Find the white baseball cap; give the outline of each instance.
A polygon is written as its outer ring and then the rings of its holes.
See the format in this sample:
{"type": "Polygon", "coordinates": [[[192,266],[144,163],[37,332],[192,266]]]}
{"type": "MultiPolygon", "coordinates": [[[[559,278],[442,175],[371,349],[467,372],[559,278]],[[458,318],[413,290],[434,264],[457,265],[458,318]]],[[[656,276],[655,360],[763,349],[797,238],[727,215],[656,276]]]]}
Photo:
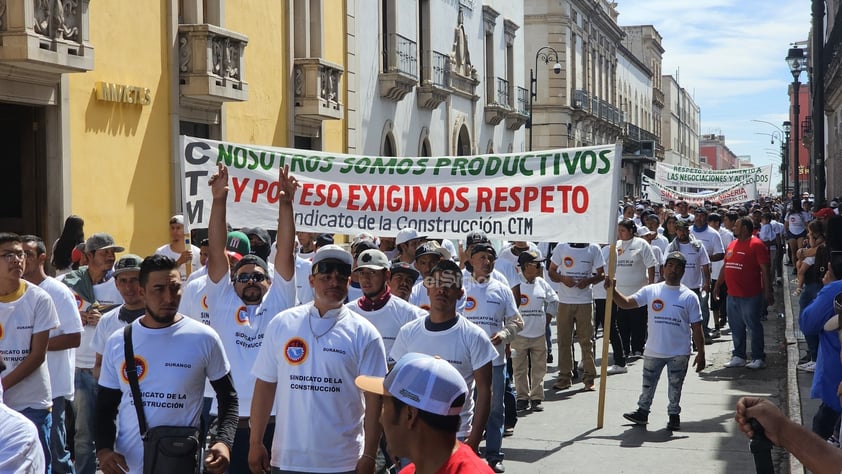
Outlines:
{"type": "Polygon", "coordinates": [[[353,265],[353,258],[351,254],[340,246],[334,244],[330,244],[319,247],[312,258],[312,263],[314,266],[318,263],[324,260],[331,259],[338,260],[349,265],[353,265]]]}
{"type": "Polygon", "coordinates": [[[426,238],[426,235],[420,235],[416,229],[410,227],[406,227],[398,232],[396,237],[395,244],[398,245],[410,241],[410,240],[426,238]]]}
{"type": "Polygon", "coordinates": [[[468,390],[463,377],[450,363],[438,357],[417,353],[408,353],[399,359],[393,368],[385,377],[360,376],[356,378],[355,383],[361,390],[382,395],[389,395],[414,408],[437,415],[446,416],[460,415],[468,390]]]}

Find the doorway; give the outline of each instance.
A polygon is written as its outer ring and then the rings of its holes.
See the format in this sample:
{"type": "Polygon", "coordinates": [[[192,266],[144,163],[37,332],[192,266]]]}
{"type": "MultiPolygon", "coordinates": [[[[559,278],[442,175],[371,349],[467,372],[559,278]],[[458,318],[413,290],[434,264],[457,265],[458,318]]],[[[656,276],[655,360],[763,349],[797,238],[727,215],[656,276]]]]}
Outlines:
{"type": "Polygon", "coordinates": [[[0,158],[0,176],[5,177],[5,183],[0,188],[0,231],[43,236],[46,229],[47,196],[46,161],[46,148],[44,124],[44,108],[4,103],[0,103],[0,141],[3,145],[3,152],[0,158]]]}

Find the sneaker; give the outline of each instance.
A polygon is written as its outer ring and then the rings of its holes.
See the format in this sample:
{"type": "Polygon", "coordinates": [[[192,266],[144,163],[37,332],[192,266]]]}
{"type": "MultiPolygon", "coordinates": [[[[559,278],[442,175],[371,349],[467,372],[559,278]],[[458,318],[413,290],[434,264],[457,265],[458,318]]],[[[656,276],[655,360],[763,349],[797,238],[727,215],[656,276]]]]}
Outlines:
{"type": "Polygon", "coordinates": [[[537,412],[539,412],[544,411],[544,407],[542,405],[542,401],[540,400],[532,400],[531,403],[531,407],[532,411],[537,412]]]}
{"type": "Polygon", "coordinates": [[[766,367],[765,361],[761,359],[755,359],[748,363],[745,367],[749,369],[757,370],[758,369],[762,369],[766,367]]]}
{"type": "Polygon", "coordinates": [[[627,373],[628,371],[627,367],[623,366],[615,365],[611,365],[607,370],[608,375],[621,374],[627,373]]]}
{"type": "Polygon", "coordinates": [[[488,461],[488,464],[491,469],[496,473],[503,473],[505,472],[505,468],[501,459],[498,461],[488,461]]]}
{"type": "Polygon", "coordinates": [[[711,338],[713,339],[717,339],[721,337],[721,333],[719,330],[715,330],[711,332],[711,338]]]}
{"type": "Polygon", "coordinates": [[[513,436],[514,432],[514,427],[505,427],[503,433],[503,437],[509,437],[513,436]]]}
{"type": "Polygon", "coordinates": [[[704,337],[704,344],[707,345],[712,345],[713,343],[713,339],[711,335],[707,334],[705,334],[704,337]]]}
{"type": "Polygon", "coordinates": [[[639,359],[643,358],[643,352],[641,351],[635,351],[632,353],[632,357],[636,358],[634,359],[639,359]]]}
{"type": "Polygon", "coordinates": [[[816,364],[816,362],[812,361],[808,361],[797,365],[798,370],[803,370],[807,372],[815,372],[816,364]]]}
{"type": "Polygon", "coordinates": [[[669,416],[669,420],[667,424],[667,429],[671,431],[679,431],[680,429],[680,416],[677,414],[670,414],[669,416]]]}
{"type": "Polygon", "coordinates": [[[527,410],[529,407],[529,401],[527,400],[522,400],[518,399],[520,400],[516,400],[516,409],[518,412],[527,410]]]}
{"type": "Polygon", "coordinates": [[[552,353],[548,353],[547,358],[547,364],[552,364],[554,360],[554,358],[552,353]]]}
{"type": "Polygon", "coordinates": [[[569,381],[558,380],[557,382],[553,384],[552,388],[556,390],[565,390],[571,387],[571,382],[569,381]]]}
{"type": "Polygon", "coordinates": [[[648,424],[648,411],[643,410],[639,408],[636,411],[623,414],[623,417],[627,420],[632,422],[638,425],[644,425],[648,424]]]}
{"type": "Polygon", "coordinates": [[[743,358],[736,356],[734,356],[728,363],[724,364],[724,367],[730,368],[745,367],[746,365],[746,360],[743,358]]]}
{"type": "Polygon", "coordinates": [[[807,354],[799,359],[798,363],[801,364],[811,361],[811,358],[809,354],[807,354]]]}

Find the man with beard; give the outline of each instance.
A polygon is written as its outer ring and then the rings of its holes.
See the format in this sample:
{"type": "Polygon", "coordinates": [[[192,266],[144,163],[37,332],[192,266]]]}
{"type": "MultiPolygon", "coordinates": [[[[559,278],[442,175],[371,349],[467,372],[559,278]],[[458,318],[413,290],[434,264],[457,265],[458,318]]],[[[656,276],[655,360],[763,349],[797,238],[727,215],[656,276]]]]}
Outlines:
{"type": "MultiPolygon", "coordinates": [[[[209,245],[207,294],[210,326],[219,334],[232,367],[231,371],[240,402],[240,420],[231,453],[231,472],[248,472],[249,412],[255,380],[250,370],[259,350],[269,322],[278,313],[295,305],[296,299],[294,249],[295,227],[291,200],[298,183],[289,173],[287,168],[281,169],[279,174],[280,190],[274,279],[270,274],[267,263],[256,254],[243,255],[230,271],[226,250],[226,206],[228,190],[228,169],[220,164],[217,172],[209,181],[213,198],[208,231],[209,245]]],[[[272,430],[268,430],[265,445],[271,446],[272,430]]]]}
{"type": "MultiPolygon", "coordinates": [[[[400,328],[405,324],[426,315],[425,311],[399,298],[394,298],[387,283],[390,277],[390,262],[384,253],[375,249],[362,251],[357,259],[357,265],[353,272],[357,277],[363,296],[346,304],[350,310],[362,316],[374,325],[377,329],[383,341],[386,354],[390,352],[400,328]]],[[[392,360],[387,360],[390,365],[395,362],[392,360]]]]}
{"type": "Polygon", "coordinates": [[[137,366],[138,384],[143,400],[135,402],[125,371],[125,331],[118,331],[110,336],[105,346],[96,407],[95,437],[100,468],[106,474],[121,474],[127,472],[143,472],[143,447],[135,403],[141,403],[148,426],[188,426],[199,427],[205,381],[209,379],[216,392],[220,408],[217,428],[212,434],[213,441],[204,458],[205,472],[222,473],[229,466],[230,450],[237,421],[237,396],[232,383],[229,364],[219,337],[212,329],[177,312],[181,294],[181,278],[175,261],[165,256],[153,255],[142,262],[139,273],[140,295],[145,301],[145,315],[131,323],[130,337],[137,366]],[[146,403],[155,392],[165,395],[161,403],[146,403]]]}
{"type": "MultiPolygon", "coordinates": [[[[383,376],[386,372],[386,358],[382,339],[371,323],[345,306],[353,260],[351,254],[335,244],[318,248],[313,258],[310,283],[314,290],[314,301],[285,310],[272,319],[265,333],[265,338],[251,372],[256,377],[250,414],[251,428],[249,466],[252,472],[322,472],[326,473],[373,472],[381,430],[378,420],[381,406],[379,396],[372,394],[362,395],[353,382],[360,375],[383,376]],[[271,455],[262,443],[273,406],[284,420],[275,424],[271,455]]],[[[293,186],[288,197],[292,198],[293,186]]]]}

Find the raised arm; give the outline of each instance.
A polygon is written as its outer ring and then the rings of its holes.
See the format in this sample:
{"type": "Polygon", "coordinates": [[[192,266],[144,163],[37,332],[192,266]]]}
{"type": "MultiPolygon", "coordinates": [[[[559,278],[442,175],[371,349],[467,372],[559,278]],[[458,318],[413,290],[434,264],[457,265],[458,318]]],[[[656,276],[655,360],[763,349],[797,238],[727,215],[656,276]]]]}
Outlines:
{"type": "Polygon", "coordinates": [[[294,276],[295,262],[294,252],[295,226],[292,202],[299,184],[296,178],[289,173],[289,166],[285,165],[279,172],[279,182],[280,188],[279,197],[278,220],[276,243],[277,250],[274,263],[276,273],[289,282],[294,276]]]}
{"type": "Polygon", "coordinates": [[[212,194],[212,204],[208,227],[208,259],[207,264],[208,276],[213,283],[217,283],[229,273],[228,259],[225,251],[227,236],[227,226],[226,222],[228,186],[228,168],[219,162],[217,173],[210,178],[209,183],[212,194]]]}

